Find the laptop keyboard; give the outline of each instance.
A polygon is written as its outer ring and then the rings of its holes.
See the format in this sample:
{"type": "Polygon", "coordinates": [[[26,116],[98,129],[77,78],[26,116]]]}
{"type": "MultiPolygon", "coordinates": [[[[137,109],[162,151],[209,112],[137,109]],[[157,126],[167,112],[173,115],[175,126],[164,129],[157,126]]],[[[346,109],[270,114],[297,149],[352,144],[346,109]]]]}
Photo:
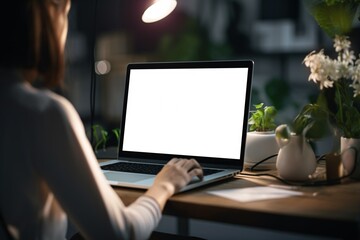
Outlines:
{"type": "MultiPolygon", "coordinates": [[[[149,164],[135,163],[123,162],[119,162],[117,163],[111,164],[103,166],[101,166],[101,169],[106,170],[115,171],[128,172],[146,174],[157,175],[155,174],[159,173],[163,166],[164,165],[149,164]]],[[[216,173],[222,171],[217,169],[213,169],[203,168],[204,176],[205,176],[216,173]]]]}

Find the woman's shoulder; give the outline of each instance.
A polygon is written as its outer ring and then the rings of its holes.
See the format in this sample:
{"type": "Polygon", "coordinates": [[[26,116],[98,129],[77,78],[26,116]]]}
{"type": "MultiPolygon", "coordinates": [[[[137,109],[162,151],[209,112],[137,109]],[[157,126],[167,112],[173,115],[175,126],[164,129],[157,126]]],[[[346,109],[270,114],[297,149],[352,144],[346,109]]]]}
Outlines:
{"type": "Polygon", "coordinates": [[[55,115],[58,117],[67,118],[78,115],[74,107],[70,101],[64,97],[60,95],[49,90],[39,90],[37,96],[39,98],[40,102],[39,109],[38,109],[41,114],[51,115],[55,115]]]}
{"type": "Polygon", "coordinates": [[[22,116],[36,121],[40,121],[42,120],[47,121],[52,117],[58,121],[66,119],[65,122],[72,116],[78,116],[77,112],[71,102],[64,97],[50,90],[41,88],[37,88],[25,81],[16,71],[0,71],[0,105],[4,107],[6,111],[14,113],[17,116],[22,116]]]}
{"type": "Polygon", "coordinates": [[[35,112],[36,112],[33,116],[36,120],[36,124],[41,128],[48,130],[46,134],[53,134],[56,132],[60,133],[58,135],[66,136],[66,132],[71,131],[85,131],[83,124],[79,115],[72,103],[64,97],[49,90],[37,90],[35,94],[36,101],[38,102],[35,112]]]}
{"type": "Polygon", "coordinates": [[[46,107],[50,108],[69,109],[69,108],[73,109],[73,106],[68,99],[56,93],[46,89],[42,90],[39,90],[39,95],[44,98],[47,99],[48,103],[48,106],[46,107]]]}
{"type": "Polygon", "coordinates": [[[23,100],[29,102],[34,109],[33,110],[41,113],[52,112],[56,111],[57,112],[61,112],[72,111],[73,107],[69,100],[62,96],[50,90],[46,89],[38,89],[33,87],[29,84],[26,83],[21,86],[19,90],[23,93],[18,95],[23,96],[23,100]]]}
{"type": "Polygon", "coordinates": [[[62,120],[67,119],[66,121],[72,116],[77,116],[77,113],[74,107],[70,101],[64,97],[50,90],[46,89],[39,89],[34,87],[28,83],[24,82],[24,83],[18,85],[14,91],[14,96],[16,96],[16,101],[18,102],[18,106],[22,106],[21,108],[26,112],[39,120],[43,119],[45,121],[52,119],[58,121],[62,120]]]}

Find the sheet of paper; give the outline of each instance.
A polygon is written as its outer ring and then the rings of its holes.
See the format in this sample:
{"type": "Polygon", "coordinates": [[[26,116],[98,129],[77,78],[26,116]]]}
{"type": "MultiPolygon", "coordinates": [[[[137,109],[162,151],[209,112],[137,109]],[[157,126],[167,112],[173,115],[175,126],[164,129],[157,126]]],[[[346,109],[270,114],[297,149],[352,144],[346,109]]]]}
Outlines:
{"type": "Polygon", "coordinates": [[[230,189],[214,191],[209,191],[208,193],[233,200],[243,202],[247,202],[263,200],[282,198],[297,196],[303,195],[304,193],[297,191],[290,190],[271,187],[261,186],[256,186],[258,187],[253,187],[237,189],[230,189]]]}

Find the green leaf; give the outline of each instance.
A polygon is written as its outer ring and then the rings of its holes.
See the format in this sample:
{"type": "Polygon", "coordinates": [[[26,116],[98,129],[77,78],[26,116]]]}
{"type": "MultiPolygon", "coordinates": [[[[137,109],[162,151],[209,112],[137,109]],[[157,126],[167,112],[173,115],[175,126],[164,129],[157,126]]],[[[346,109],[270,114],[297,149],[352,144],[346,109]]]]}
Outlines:
{"type": "Polygon", "coordinates": [[[254,111],[250,111],[251,116],[248,120],[248,124],[250,125],[250,131],[271,131],[275,129],[276,127],[275,120],[274,120],[277,113],[276,107],[272,106],[265,106],[264,103],[260,103],[258,104],[252,105],[254,106],[256,110],[254,111]]]}
{"type": "Polygon", "coordinates": [[[311,139],[318,139],[323,137],[331,133],[332,133],[332,128],[329,119],[328,110],[317,104],[306,104],[303,108],[299,114],[296,117],[293,122],[293,130],[296,135],[305,135],[306,138],[311,139]]]}
{"type": "Polygon", "coordinates": [[[260,103],[255,105],[254,105],[256,109],[262,109],[262,108],[264,104],[265,103],[260,103]]]}
{"type": "Polygon", "coordinates": [[[97,125],[93,125],[92,128],[94,139],[94,149],[96,153],[101,145],[105,150],[107,142],[109,138],[108,137],[108,133],[101,125],[95,124],[97,125]]]}
{"type": "Polygon", "coordinates": [[[351,30],[354,17],[359,3],[355,1],[334,1],[330,4],[325,3],[327,2],[322,1],[306,0],[306,4],[310,12],[314,17],[317,22],[322,29],[332,38],[336,35],[344,35],[348,34],[351,30]]]}
{"type": "Polygon", "coordinates": [[[116,138],[118,144],[119,144],[120,138],[120,129],[118,128],[113,129],[112,131],[114,134],[116,138]]]}

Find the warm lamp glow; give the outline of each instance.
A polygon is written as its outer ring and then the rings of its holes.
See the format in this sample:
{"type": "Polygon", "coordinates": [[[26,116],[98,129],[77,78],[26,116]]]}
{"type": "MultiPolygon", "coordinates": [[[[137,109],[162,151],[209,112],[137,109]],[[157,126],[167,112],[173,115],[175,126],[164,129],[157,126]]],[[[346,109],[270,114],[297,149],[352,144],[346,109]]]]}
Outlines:
{"type": "Polygon", "coordinates": [[[146,9],[142,16],[142,21],[146,23],[150,23],[158,21],[164,18],[170,14],[175,8],[177,4],[177,0],[155,0],[155,1],[151,6],[146,9]]]}

